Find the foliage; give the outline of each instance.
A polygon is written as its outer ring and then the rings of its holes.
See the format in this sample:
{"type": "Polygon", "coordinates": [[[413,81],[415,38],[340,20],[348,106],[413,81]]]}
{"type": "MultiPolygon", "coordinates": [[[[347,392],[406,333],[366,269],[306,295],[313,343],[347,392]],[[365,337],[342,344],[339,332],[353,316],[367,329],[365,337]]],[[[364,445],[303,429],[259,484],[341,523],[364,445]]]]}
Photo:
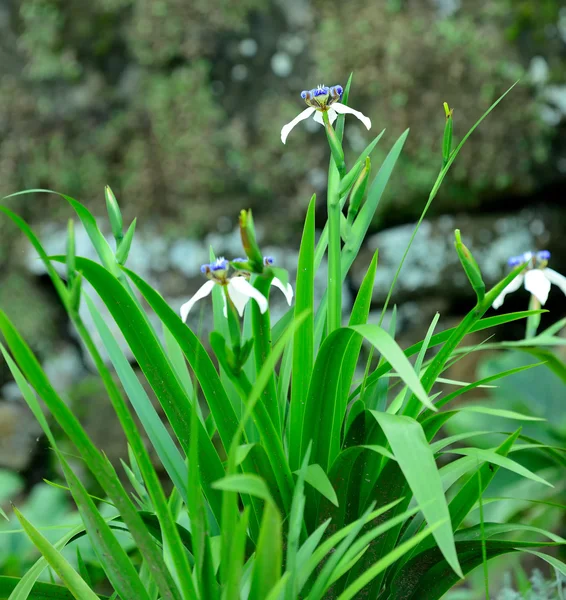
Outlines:
{"type": "MultiPolygon", "coordinates": [[[[395,327],[381,327],[391,289],[378,324],[367,323],[379,256],[374,255],[346,323],[341,296],[343,283],[355,259],[407,139],[407,131],[392,146],[369,186],[364,185],[380,133],[347,170],[343,160],[344,115],[333,126],[325,124],[332,151],[328,174],[327,225],[315,243],[316,197],[311,198],[304,223],[294,307],[277,323],[253,301],[249,303],[242,323],[227,292],[227,313],[223,315],[223,285],[213,286],[213,328],[209,351],[158,292],[125,265],[136,222],[126,229],[115,195],[106,190],[115,248],[101,234],[99,224],[83,204],[62,193],[57,196],[71,207],[87,231],[100,263],[75,255],[72,225],[66,255],[49,257],[27,222],[5,206],[0,210],[26,236],[41,258],[73,325],[92,358],[130,449],[119,471],[89,438],[77,416],[57,391],[7,311],[0,311],[1,353],[13,377],[47,437],[81,521],[57,540],[49,539],[24,509],[12,511],[42,556],[19,580],[0,577],[0,593],[12,600],[30,598],[96,598],[93,589],[127,600],[235,599],[268,600],[376,598],[439,599],[467,573],[483,564],[493,557],[527,551],[566,573],[561,560],[532,548],[560,547],[566,541],[552,532],[515,522],[466,524],[467,517],[478,505],[482,516],[484,490],[506,470],[536,484],[535,496],[552,485],[514,457],[523,437],[514,426],[489,448],[448,448],[477,434],[467,429],[457,440],[439,437],[441,426],[459,412],[446,404],[483,382],[472,382],[446,394],[444,374],[468,333],[541,314],[539,310],[484,317],[496,297],[525,267],[521,264],[487,292],[477,263],[456,232],[456,251],[478,300],[458,326],[436,333],[436,317],[423,341],[403,351],[395,340],[395,327]],[[69,453],[54,435],[51,422],[57,424],[107,497],[91,497],[69,453]],[[86,537],[105,575],[104,589],[98,587],[83,559],[71,560],[65,549],[86,537]],[[97,293],[118,326],[144,376],[141,383],[91,297],[97,293]],[[328,255],[328,293],[314,305],[314,277],[324,255],[328,255]],[[362,381],[354,381],[364,343],[379,357],[378,364],[368,361],[362,381]],[[167,489],[160,481],[142,435],[142,428],[167,475],[167,489]],[[89,309],[100,344],[95,343],[78,310],[82,302],[89,309]],[[36,583],[47,565],[59,576],[56,582],[36,583]],[[151,402],[148,388],[163,408],[167,428],[151,402]],[[144,307],[149,308],[163,328],[156,331],[144,307]],[[109,502],[115,511],[110,517],[103,508],[109,502]],[[446,465],[445,454],[459,457],[446,465]]],[[[240,226],[246,258],[231,262],[266,297],[275,278],[285,283],[288,274],[263,258],[257,244],[251,211],[241,211],[240,226]]],[[[416,231],[468,137],[501,100],[493,104],[453,150],[451,121],[444,135],[442,164],[416,231]]],[[[475,405],[474,410],[523,423],[527,416],[475,405]]],[[[533,442],[563,468],[553,448],[533,442]]],[[[491,376],[492,382],[517,371],[506,369],[491,376]]],[[[350,81],[341,100],[348,103],[350,81]]],[[[17,195],[47,192],[32,189],[17,195]]]]}

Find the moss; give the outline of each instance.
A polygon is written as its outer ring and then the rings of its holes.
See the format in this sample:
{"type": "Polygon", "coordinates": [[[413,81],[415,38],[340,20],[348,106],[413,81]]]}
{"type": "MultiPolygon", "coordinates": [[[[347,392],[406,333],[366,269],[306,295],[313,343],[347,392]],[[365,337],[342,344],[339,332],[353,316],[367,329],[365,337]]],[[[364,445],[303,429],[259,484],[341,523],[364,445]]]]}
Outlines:
{"type": "MultiPolygon", "coordinates": [[[[525,74],[520,54],[500,33],[509,17],[492,13],[491,2],[464,1],[462,10],[449,19],[439,19],[425,3],[406,3],[399,11],[387,11],[359,0],[347,4],[326,0],[316,3],[322,17],[313,46],[317,72],[324,81],[344,80],[350,71],[354,71],[354,92],[351,103],[371,116],[377,130],[386,125],[388,132],[377,158],[384,158],[386,149],[405,128],[412,128],[399,167],[404,177],[394,178],[382,207],[383,211],[394,207],[397,216],[413,217],[420,212],[441,165],[441,144],[444,125],[443,100],[454,107],[454,132],[456,144],[490,104],[517,79],[525,74]],[[355,38],[356,43],[342,43],[355,38]]],[[[526,84],[517,87],[483,127],[471,137],[446,181],[434,206],[436,210],[457,210],[496,200],[501,193],[529,194],[540,177],[537,171],[550,153],[551,130],[538,119],[538,103],[535,92],[526,84]]]]}

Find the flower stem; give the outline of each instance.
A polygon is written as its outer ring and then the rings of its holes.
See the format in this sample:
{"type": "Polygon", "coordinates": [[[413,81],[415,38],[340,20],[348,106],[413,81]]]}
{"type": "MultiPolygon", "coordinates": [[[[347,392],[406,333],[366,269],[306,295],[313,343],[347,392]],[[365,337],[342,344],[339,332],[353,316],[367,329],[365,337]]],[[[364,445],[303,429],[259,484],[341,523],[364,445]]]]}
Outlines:
{"type": "MultiPolygon", "coordinates": [[[[254,340],[254,355],[256,366],[256,373],[260,372],[261,368],[267,359],[272,349],[271,333],[270,312],[269,310],[262,314],[256,302],[252,302],[252,328],[254,340]]],[[[277,391],[274,374],[272,375],[262,394],[262,401],[265,407],[267,413],[270,417],[277,435],[281,437],[282,432],[277,395],[277,391]]],[[[257,277],[253,286],[267,298],[269,298],[270,288],[272,276],[265,275],[257,277]]]]}
{"type": "Polygon", "coordinates": [[[339,201],[339,187],[340,179],[338,171],[333,159],[330,160],[327,198],[328,222],[329,226],[328,253],[328,311],[327,313],[328,335],[341,326],[341,311],[342,299],[341,294],[342,290],[341,277],[341,247],[340,224],[341,211],[339,201]]]}
{"type": "MultiPolygon", "coordinates": [[[[525,339],[529,339],[535,337],[540,323],[541,317],[539,313],[535,315],[531,315],[527,317],[526,330],[525,339]]],[[[533,295],[531,295],[529,306],[529,310],[539,310],[541,307],[541,305],[537,298],[533,295]]]]}
{"type": "Polygon", "coordinates": [[[345,173],[345,166],[343,160],[343,153],[340,142],[335,134],[329,121],[328,114],[323,111],[323,118],[329,141],[331,152],[329,168],[327,196],[328,226],[328,295],[327,328],[328,335],[341,326],[341,313],[342,307],[341,246],[340,223],[341,216],[340,199],[339,189],[340,190],[341,177],[336,154],[341,154],[341,165],[345,173]],[[332,135],[328,135],[331,130],[332,135]]]}

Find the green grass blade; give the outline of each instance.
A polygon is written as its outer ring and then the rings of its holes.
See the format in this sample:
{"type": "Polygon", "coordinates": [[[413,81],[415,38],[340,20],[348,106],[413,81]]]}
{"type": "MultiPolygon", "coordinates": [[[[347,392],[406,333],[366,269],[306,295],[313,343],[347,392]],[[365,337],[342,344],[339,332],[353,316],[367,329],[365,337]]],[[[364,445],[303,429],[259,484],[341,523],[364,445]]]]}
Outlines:
{"type": "Polygon", "coordinates": [[[296,316],[307,310],[307,315],[299,327],[297,327],[293,338],[291,400],[289,411],[289,461],[292,469],[297,469],[302,459],[300,455],[300,447],[298,441],[302,432],[302,425],[308,388],[312,373],[314,357],[314,261],[315,217],[315,195],[310,202],[306,217],[299,255],[296,286],[295,311],[296,316]]]}
{"type": "Polygon", "coordinates": [[[321,467],[317,464],[311,464],[306,468],[305,475],[305,481],[336,506],[338,506],[338,500],[334,489],[327,475],[321,467]]]}
{"type": "Polygon", "coordinates": [[[122,597],[143,600],[149,600],[149,596],[146,591],[133,564],[93,502],[83,485],[72,471],[63,455],[59,453],[58,457],[61,463],[68,484],[80,514],[95,553],[99,561],[115,591],[122,597]]]}
{"type": "Polygon", "coordinates": [[[30,539],[46,559],[49,564],[55,571],[77,600],[99,600],[98,596],[94,593],[86,583],[54,546],[36,529],[25,518],[15,507],[14,512],[23,528],[30,539]]]}
{"type": "Polygon", "coordinates": [[[446,164],[440,172],[434,185],[431,191],[427,202],[415,227],[395,274],[382,309],[382,319],[387,309],[396,283],[400,274],[406,258],[418,231],[425,217],[432,202],[436,196],[441,185],[447,173],[458,154],[472,133],[479,125],[515,86],[519,82],[516,82],[501,96],[495,101],[466,134],[450,156],[446,164]]]}
{"type": "MultiPolygon", "coordinates": [[[[525,318],[533,314],[538,314],[539,311],[523,311],[519,312],[504,315],[499,315],[482,319],[473,325],[468,333],[473,333],[525,318]]],[[[451,328],[437,334],[433,335],[430,341],[429,348],[434,347],[447,341],[454,332],[456,328],[451,328]]],[[[391,370],[391,365],[387,362],[377,368],[367,379],[366,385],[368,386],[377,382],[381,376],[391,370]]],[[[408,357],[412,356],[420,351],[424,342],[418,342],[405,350],[404,354],[408,357]]],[[[360,385],[350,394],[350,400],[357,396],[361,392],[362,386],[360,385]]]]}
{"type": "MultiPolygon", "coordinates": [[[[228,398],[215,368],[203,345],[190,329],[182,323],[179,317],[167,304],[161,295],[136,274],[129,270],[124,269],[128,276],[163,323],[170,331],[181,348],[195,375],[217,426],[220,437],[226,450],[228,449],[238,426],[238,420],[235,412],[228,398]]],[[[199,440],[202,433],[199,431],[199,440]]]]}
{"type": "Polygon", "coordinates": [[[119,346],[99,311],[89,297],[85,295],[84,297],[98,332],[127,395],[151,442],[166,471],[186,502],[188,497],[187,486],[187,468],[184,460],[154,407],[137,376],[119,346]]]}
{"type": "Polygon", "coordinates": [[[257,545],[253,570],[249,600],[265,600],[272,588],[281,579],[282,549],[282,521],[279,511],[272,502],[267,501],[264,510],[258,543],[257,545]]]}
{"type": "Polygon", "coordinates": [[[525,550],[523,551],[538,557],[545,561],[550,565],[559,571],[562,575],[566,577],[566,564],[554,556],[532,550],[525,550]]]}
{"type": "Polygon", "coordinates": [[[113,251],[102,234],[94,217],[80,202],[69,196],[52,190],[42,189],[29,189],[6,196],[6,198],[36,193],[44,193],[55,194],[66,200],[75,211],[82,223],[102,263],[110,270],[116,274],[118,271],[116,260],[113,251]]]}
{"type": "MultiPolygon", "coordinates": [[[[341,259],[341,267],[342,281],[345,279],[358,253],[373,219],[374,215],[403,147],[409,132],[407,129],[395,143],[380,168],[368,191],[367,198],[353,224],[347,241],[342,250],[341,259]]],[[[320,339],[326,316],[327,295],[326,292],[320,303],[315,320],[315,340],[320,339]]]]}
{"type": "Polygon", "coordinates": [[[435,524],[416,535],[409,540],[401,544],[378,561],[368,569],[351,584],[348,587],[338,598],[338,600],[350,600],[369,583],[382,572],[397,561],[409,551],[441,526],[442,522],[435,524]]]}
{"type": "Polygon", "coordinates": [[[476,448],[456,448],[442,452],[445,453],[456,454],[462,456],[470,456],[476,458],[478,461],[492,463],[511,471],[525,478],[541,483],[550,487],[554,486],[539,476],[524,467],[518,463],[506,457],[502,456],[491,450],[476,448]]]}
{"type": "MultiPolygon", "coordinates": [[[[67,588],[60,585],[42,582],[34,583],[27,594],[26,592],[25,600],[73,600],[75,597],[67,588]]],[[[20,600],[24,600],[24,596],[12,596],[24,578],[20,578],[7,576],[0,576],[0,599],[4,600],[7,599],[12,600],[12,598],[20,600]]],[[[100,600],[109,600],[107,596],[97,595],[96,598],[100,600]]]]}
{"type": "Polygon", "coordinates": [[[440,477],[431,451],[421,426],[417,421],[406,417],[371,411],[373,415],[384,432],[406,480],[429,525],[442,522],[441,526],[432,533],[436,541],[447,561],[456,573],[463,576],[456,552],[449,512],[440,477]]]}
{"type": "MultiPolygon", "coordinates": [[[[180,384],[158,339],[138,305],[120,282],[109,272],[99,265],[89,260],[77,257],[77,267],[98,293],[120,328],[148,382],[154,391],[184,451],[188,455],[190,434],[190,401],[180,384]]],[[[203,481],[207,498],[216,517],[220,518],[220,496],[209,487],[213,481],[221,477],[224,471],[217,453],[202,424],[199,433],[199,442],[203,472],[207,474],[203,481]]],[[[178,318],[179,325],[183,324],[178,318]]]]}
{"type": "Polygon", "coordinates": [[[308,579],[328,553],[334,550],[337,545],[339,544],[353,532],[357,532],[351,538],[352,541],[362,528],[369,522],[383,515],[396,506],[403,500],[399,499],[383,506],[370,512],[366,511],[360,518],[345,526],[329,536],[320,545],[318,542],[324,533],[329,523],[328,521],[324,523],[312,534],[299,551],[297,559],[299,564],[303,565],[299,573],[299,591],[303,588],[308,579]]]}
{"type": "Polygon", "coordinates": [[[285,600],[295,600],[298,592],[297,565],[297,560],[299,548],[301,530],[303,525],[306,497],[304,492],[306,472],[310,457],[310,446],[307,450],[301,469],[299,470],[292,501],[289,518],[288,529],[286,557],[286,571],[289,576],[285,594],[285,600]]]}
{"type": "Polygon", "coordinates": [[[147,530],[138,512],[122,485],[113,468],[93,444],[70,409],[52,387],[38,361],[5,314],[0,310],[0,330],[4,335],[6,342],[24,375],[45,403],[53,417],[78,449],[90,469],[121,514],[138,546],[143,557],[153,565],[153,574],[164,599],[179,600],[178,592],[151,535],[147,530]]]}
{"type": "Polygon", "coordinates": [[[506,370],[474,382],[440,398],[435,404],[436,408],[441,408],[450,402],[455,398],[464,394],[474,389],[488,384],[497,380],[534,367],[540,366],[545,363],[537,363],[506,370]]]}
{"type": "Polygon", "coordinates": [[[230,600],[233,598],[239,598],[242,575],[245,556],[245,549],[247,538],[247,531],[249,516],[249,510],[246,508],[241,515],[235,526],[230,532],[232,539],[226,566],[227,576],[222,598],[225,600],[230,600]]]}
{"type": "Polygon", "coordinates": [[[163,333],[166,351],[169,359],[180,382],[190,399],[194,399],[195,395],[195,391],[194,388],[184,355],[179,345],[174,337],[167,327],[163,326],[163,333]]]}
{"type": "Polygon", "coordinates": [[[273,499],[268,487],[262,478],[256,475],[250,474],[238,474],[234,475],[229,475],[213,483],[213,487],[220,490],[227,491],[237,492],[241,494],[249,494],[269,502],[273,503],[273,499]]]}
{"type": "MultiPolygon", "coordinates": [[[[194,587],[189,592],[195,599],[199,597],[213,600],[218,597],[218,587],[213,568],[206,517],[206,513],[201,484],[201,467],[199,461],[199,423],[195,401],[192,405],[188,481],[189,492],[187,506],[191,527],[191,533],[194,561],[194,571],[199,592],[198,596],[194,587]]],[[[190,571],[187,578],[193,586],[193,580],[190,571]]]]}

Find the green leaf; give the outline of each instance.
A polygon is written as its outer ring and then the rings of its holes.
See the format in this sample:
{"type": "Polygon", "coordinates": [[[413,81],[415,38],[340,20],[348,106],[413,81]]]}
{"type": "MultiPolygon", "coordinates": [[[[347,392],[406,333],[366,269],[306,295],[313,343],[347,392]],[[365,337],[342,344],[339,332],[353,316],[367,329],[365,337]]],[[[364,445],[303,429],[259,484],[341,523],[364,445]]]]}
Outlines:
{"type": "MultiPolygon", "coordinates": [[[[533,313],[533,311],[524,311],[503,315],[499,315],[495,317],[490,317],[482,319],[473,325],[468,333],[473,333],[503,324],[527,317],[533,313]]],[[[382,376],[390,371],[392,367],[387,361],[378,367],[367,379],[365,387],[375,384],[382,376]]],[[[449,329],[434,335],[430,338],[429,349],[447,341],[456,328],[449,329]]],[[[425,341],[414,344],[404,351],[405,356],[409,357],[419,352],[425,341]]],[[[362,389],[362,385],[359,385],[350,395],[350,400],[356,397],[362,389]]]]}
{"type": "MultiPolygon", "coordinates": [[[[436,547],[425,550],[407,562],[399,574],[390,583],[389,588],[384,593],[385,598],[393,591],[397,596],[406,600],[439,600],[457,583],[460,578],[449,566],[436,547]],[[419,573],[419,578],[414,577],[414,573],[419,573]]],[[[540,546],[555,546],[555,542],[532,542],[493,540],[486,540],[485,545],[488,560],[502,555],[540,546]]],[[[456,546],[464,574],[469,573],[483,562],[481,541],[458,542],[456,546]]]]}
{"type": "Polygon", "coordinates": [[[125,265],[130,251],[135,231],[137,219],[134,219],[128,229],[122,240],[119,243],[116,252],[116,260],[119,265],[125,265]]]}
{"type": "Polygon", "coordinates": [[[298,583],[297,562],[301,530],[303,522],[306,498],[304,491],[305,485],[305,480],[311,449],[309,445],[302,465],[298,472],[298,476],[293,495],[289,518],[287,542],[286,561],[286,571],[289,575],[288,584],[286,588],[285,600],[293,600],[297,597],[298,591],[297,587],[298,583]]]}
{"type": "Polygon", "coordinates": [[[525,549],[524,551],[537,557],[545,561],[560,572],[564,576],[566,577],[566,564],[555,557],[547,554],[542,553],[532,550],[525,549]]]}
{"type": "MultiPolygon", "coordinates": [[[[376,210],[407,138],[409,130],[406,130],[395,143],[382,164],[368,191],[367,199],[354,222],[347,242],[342,250],[341,257],[341,271],[342,281],[344,281],[358,253],[373,219],[376,210]]],[[[315,339],[320,339],[326,316],[326,310],[328,299],[327,293],[325,293],[320,303],[315,320],[315,339]]],[[[317,251],[314,256],[319,256],[317,251]]]]}
{"type": "MultiPolygon", "coordinates": [[[[31,600],[72,600],[76,598],[66,587],[49,583],[38,582],[33,585],[31,590],[26,594],[25,598],[31,600]]],[[[0,576],[0,599],[5,600],[10,597],[10,600],[24,600],[24,597],[20,595],[12,597],[11,595],[23,579],[6,576],[0,576]]],[[[108,600],[107,596],[95,595],[98,600],[108,600]]]]}
{"type": "Polygon", "coordinates": [[[265,600],[272,588],[279,580],[281,576],[282,552],[282,523],[280,513],[272,502],[268,501],[265,506],[254,562],[249,600],[265,600]]]}
{"type": "Polygon", "coordinates": [[[545,421],[545,419],[524,414],[509,410],[479,406],[474,404],[474,405],[458,407],[460,412],[472,412],[491,415],[491,416],[524,421],[545,421]]]}
{"type": "Polygon", "coordinates": [[[442,522],[435,524],[421,532],[409,540],[401,544],[366,570],[363,575],[359,576],[338,598],[338,600],[351,600],[363,588],[382,572],[397,561],[410,550],[442,525],[442,522]]]}
{"type": "Polygon", "coordinates": [[[64,456],[58,452],[58,457],[64,472],[64,474],[86,529],[90,541],[97,557],[114,589],[124,598],[138,598],[142,600],[149,600],[149,596],[133,564],[93,502],[83,485],[70,468],[64,456]]]}
{"type": "Polygon", "coordinates": [[[230,552],[228,556],[228,564],[224,566],[227,573],[225,588],[224,598],[228,599],[233,598],[238,598],[240,593],[240,587],[245,556],[245,547],[247,539],[247,529],[249,517],[249,511],[247,507],[241,515],[235,526],[230,532],[232,539],[230,547],[230,552]]]}
{"type": "Polygon", "coordinates": [[[305,481],[309,483],[314,488],[336,506],[338,506],[338,500],[334,489],[327,475],[319,464],[311,464],[306,468],[305,475],[305,481]]]}
{"type": "Polygon", "coordinates": [[[525,531],[531,533],[538,533],[559,544],[566,544],[566,539],[547,530],[526,524],[518,523],[490,523],[484,523],[484,533],[482,533],[480,524],[466,529],[460,530],[454,535],[457,542],[462,541],[480,540],[483,535],[487,539],[504,534],[519,531],[525,531]]]}
{"type": "Polygon", "coordinates": [[[384,432],[401,469],[413,494],[429,524],[443,523],[433,533],[435,539],[447,561],[456,573],[463,576],[456,552],[448,508],[441,481],[433,455],[420,424],[411,418],[372,411],[371,412],[384,432]]]}
{"type": "MultiPolygon", "coordinates": [[[[92,261],[82,258],[77,258],[77,267],[96,290],[119,326],[139,365],[156,395],[185,453],[189,453],[190,409],[190,401],[180,384],[155,333],[148,323],[139,306],[121,283],[108,271],[92,261]]],[[[220,511],[220,496],[213,492],[209,484],[223,475],[224,471],[217,453],[202,424],[200,424],[199,443],[203,468],[203,486],[213,512],[219,519],[220,511]]],[[[139,278],[133,277],[131,272],[127,272],[139,289],[139,278]]],[[[207,382],[199,379],[202,383],[203,389],[207,382]]],[[[204,357],[199,357],[200,362],[204,363],[204,357]]],[[[152,293],[159,297],[157,291],[152,293]]],[[[142,287],[142,293],[147,291],[142,287]]],[[[180,326],[181,321],[177,319],[180,326]]]]}
{"type": "Polygon", "coordinates": [[[28,536],[32,542],[44,556],[49,564],[59,576],[66,586],[78,600],[99,600],[98,596],[94,593],[86,583],[54,546],[36,529],[25,518],[14,506],[14,512],[20,523],[28,536]]]}
{"type": "Polygon", "coordinates": [[[297,468],[301,460],[298,441],[302,431],[301,427],[304,417],[305,404],[313,367],[314,355],[314,262],[315,216],[315,195],[310,202],[306,217],[298,262],[295,305],[295,316],[299,315],[306,311],[307,315],[300,326],[296,328],[293,339],[292,362],[291,400],[289,411],[289,461],[292,468],[297,468]]]}
{"type": "Polygon", "coordinates": [[[273,500],[268,488],[263,479],[256,475],[248,474],[238,474],[236,475],[230,475],[219,480],[213,483],[213,488],[221,490],[253,495],[273,504],[273,500]]]}
{"type": "MultiPolygon", "coordinates": [[[[179,317],[168,305],[159,293],[136,274],[128,269],[124,268],[125,272],[163,323],[169,330],[181,348],[194,373],[218,428],[219,435],[226,450],[229,448],[238,424],[237,416],[227,396],[214,365],[200,341],[190,328],[183,324],[179,317]]],[[[169,367],[166,372],[170,372],[169,367]]]]}
{"type": "Polygon", "coordinates": [[[311,440],[313,444],[313,460],[327,471],[339,452],[342,427],[347,405],[347,391],[341,380],[341,374],[347,359],[347,351],[354,335],[360,335],[372,344],[396,369],[403,380],[426,406],[433,406],[421,386],[420,380],[402,351],[390,335],[378,326],[372,325],[358,325],[339,329],[326,338],[318,353],[309,389],[302,427],[300,451],[301,457],[311,440]],[[315,429],[311,428],[314,421],[319,425],[315,429]]]}
{"type": "Polygon", "coordinates": [[[114,469],[107,459],[103,457],[86,434],[75,416],[70,409],[54,390],[36,358],[4,313],[0,310],[0,328],[11,351],[24,374],[48,408],[52,415],[79,450],[86,464],[103,488],[121,514],[136,542],[142,556],[154,566],[153,575],[160,589],[164,599],[179,599],[177,590],[152,537],[148,532],[135,507],[122,485],[114,469]]]}
{"type": "Polygon", "coordinates": [[[213,569],[205,511],[205,505],[203,498],[201,479],[201,467],[199,459],[199,423],[196,406],[194,401],[191,411],[191,431],[189,459],[187,512],[190,520],[192,545],[195,565],[194,566],[195,577],[198,589],[198,595],[194,587],[193,578],[190,573],[188,574],[192,589],[188,590],[191,598],[205,597],[213,599],[218,595],[218,587],[213,569]]]}
{"type": "MultiPolygon", "coordinates": [[[[439,399],[435,405],[437,408],[441,408],[450,402],[455,398],[476,388],[484,386],[492,382],[525,370],[544,364],[545,363],[537,363],[507,370],[482,379],[467,385],[439,399]]],[[[439,381],[440,378],[436,380],[439,381]]]]}
{"type": "Polygon", "coordinates": [[[52,190],[44,189],[30,189],[15,193],[5,197],[8,198],[23,195],[38,193],[48,193],[57,195],[66,200],[75,211],[82,223],[102,263],[112,272],[117,273],[117,266],[113,251],[102,234],[94,217],[80,202],[69,196],[52,190]]]}
{"type": "Polygon", "coordinates": [[[144,388],[119,346],[104,319],[90,298],[85,296],[86,302],[97,330],[127,395],[151,442],[152,446],[185,502],[187,501],[187,468],[184,460],[154,407],[144,388]]]}
{"type": "Polygon", "coordinates": [[[106,184],[105,189],[105,194],[107,210],[113,234],[117,242],[123,239],[123,221],[121,212],[117,201],[110,187],[106,184]]]}
{"type": "Polygon", "coordinates": [[[351,328],[362,334],[366,340],[370,342],[392,366],[404,382],[413,392],[422,404],[432,410],[436,410],[429,398],[412,366],[403,352],[393,338],[383,329],[379,327],[371,325],[360,325],[351,328]]]}
{"type": "Polygon", "coordinates": [[[478,461],[492,463],[511,471],[519,475],[550,487],[555,487],[539,476],[512,460],[499,454],[492,450],[476,448],[458,448],[444,451],[446,453],[457,454],[463,456],[470,456],[476,458],[478,461]]]}
{"type": "MultiPolygon", "coordinates": [[[[375,510],[368,509],[360,518],[345,526],[329,536],[321,544],[320,541],[330,521],[325,522],[314,532],[300,549],[297,559],[298,564],[303,565],[299,573],[299,590],[301,590],[313,572],[329,552],[334,551],[341,542],[349,537],[349,541],[343,553],[344,554],[357,535],[366,524],[383,515],[393,508],[401,503],[403,499],[398,499],[375,510]]],[[[335,562],[338,564],[339,560],[335,562]]]]}

